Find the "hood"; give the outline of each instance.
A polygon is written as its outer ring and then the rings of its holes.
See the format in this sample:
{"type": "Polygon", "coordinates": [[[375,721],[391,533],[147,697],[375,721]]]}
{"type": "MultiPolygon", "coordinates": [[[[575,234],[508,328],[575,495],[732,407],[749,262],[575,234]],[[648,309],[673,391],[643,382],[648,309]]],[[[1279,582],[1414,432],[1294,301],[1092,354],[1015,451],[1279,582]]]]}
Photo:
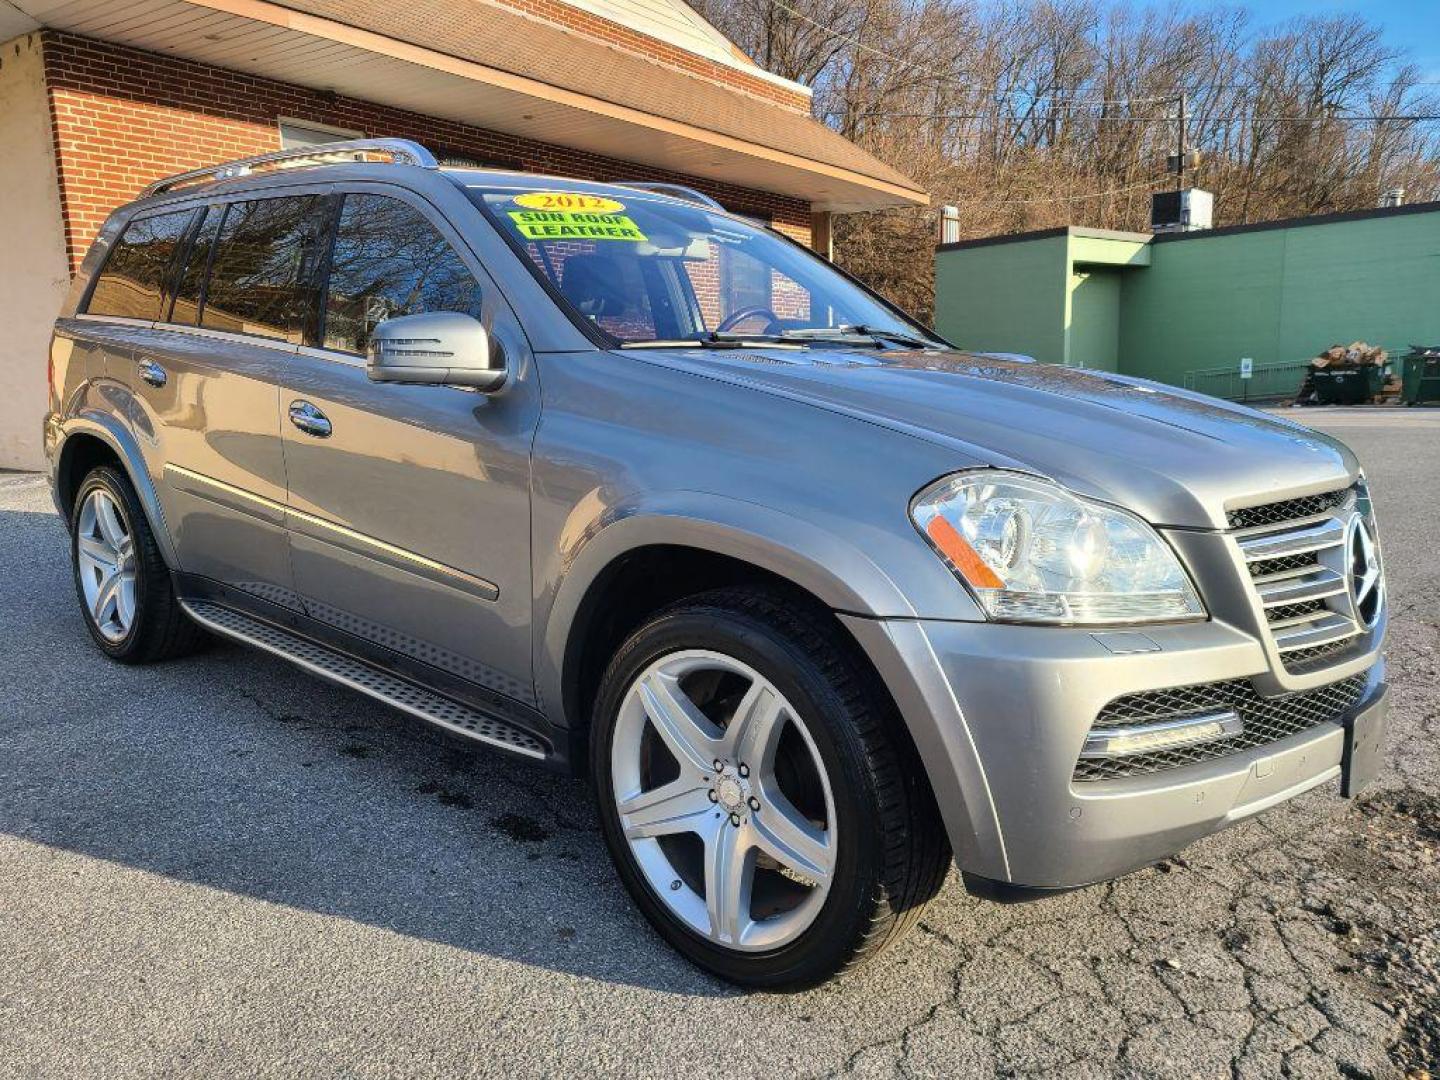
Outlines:
{"type": "Polygon", "coordinates": [[[1078,493],[1126,507],[1158,526],[1225,528],[1225,508],[1328,490],[1348,484],[1359,471],[1352,453],[1338,441],[1294,423],[1247,408],[1143,380],[1105,373],[957,352],[743,348],[730,350],[684,349],[628,352],[628,356],[747,386],[898,430],[955,449],[958,469],[980,463],[1036,473],[1053,479],[1078,493]]]}

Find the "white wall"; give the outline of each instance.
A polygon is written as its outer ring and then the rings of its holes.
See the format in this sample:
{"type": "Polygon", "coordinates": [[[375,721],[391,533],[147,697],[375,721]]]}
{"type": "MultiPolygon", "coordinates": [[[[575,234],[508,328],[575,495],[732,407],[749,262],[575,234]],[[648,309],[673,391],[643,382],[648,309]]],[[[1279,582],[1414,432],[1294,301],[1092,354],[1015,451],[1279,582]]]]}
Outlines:
{"type": "Polygon", "coordinates": [[[47,403],[48,350],[51,328],[69,285],[57,175],[38,34],[21,36],[0,45],[0,469],[43,469],[41,426],[47,403]]]}

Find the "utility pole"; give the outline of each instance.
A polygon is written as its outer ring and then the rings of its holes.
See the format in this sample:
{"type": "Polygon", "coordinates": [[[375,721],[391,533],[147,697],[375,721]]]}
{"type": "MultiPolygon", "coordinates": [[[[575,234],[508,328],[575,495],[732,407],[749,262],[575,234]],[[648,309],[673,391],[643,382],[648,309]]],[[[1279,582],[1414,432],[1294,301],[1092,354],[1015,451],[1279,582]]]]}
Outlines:
{"type": "Polygon", "coordinates": [[[1182,89],[1179,94],[1178,115],[1177,170],[1177,191],[1183,191],[1185,187],[1185,175],[1187,150],[1186,141],[1186,92],[1182,89]]]}

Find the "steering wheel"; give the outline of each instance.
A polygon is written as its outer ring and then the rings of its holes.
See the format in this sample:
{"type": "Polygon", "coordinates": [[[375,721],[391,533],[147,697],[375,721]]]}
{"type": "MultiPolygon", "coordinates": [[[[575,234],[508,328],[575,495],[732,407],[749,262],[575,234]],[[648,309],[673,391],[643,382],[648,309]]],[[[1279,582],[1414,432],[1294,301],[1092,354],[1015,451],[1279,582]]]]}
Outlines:
{"type": "Polygon", "coordinates": [[[770,333],[772,328],[779,322],[779,317],[774,311],[763,306],[751,306],[735,312],[720,322],[715,329],[715,333],[723,333],[729,331],[746,320],[758,316],[765,316],[767,320],[766,325],[762,333],[770,333]]]}

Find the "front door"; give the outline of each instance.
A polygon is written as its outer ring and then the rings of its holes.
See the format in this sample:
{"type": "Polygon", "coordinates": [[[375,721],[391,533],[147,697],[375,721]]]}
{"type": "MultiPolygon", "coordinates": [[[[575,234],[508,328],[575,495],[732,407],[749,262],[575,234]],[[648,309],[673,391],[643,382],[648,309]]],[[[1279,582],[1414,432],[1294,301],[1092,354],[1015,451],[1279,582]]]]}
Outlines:
{"type": "Polygon", "coordinates": [[[515,317],[457,234],[406,193],[388,188],[345,195],[338,221],[317,339],[322,347],[298,350],[283,386],[281,412],[289,492],[290,545],[295,586],[310,617],[526,704],[534,703],[530,642],[529,451],[539,412],[538,390],[515,317]],[[517,375],[503,392],[490,397],[460,388],[380,384],[368,380],[363,357],[371,330],[386,317],[436,310],[463,311],[480,317],[507,353],[517,375]]]}

